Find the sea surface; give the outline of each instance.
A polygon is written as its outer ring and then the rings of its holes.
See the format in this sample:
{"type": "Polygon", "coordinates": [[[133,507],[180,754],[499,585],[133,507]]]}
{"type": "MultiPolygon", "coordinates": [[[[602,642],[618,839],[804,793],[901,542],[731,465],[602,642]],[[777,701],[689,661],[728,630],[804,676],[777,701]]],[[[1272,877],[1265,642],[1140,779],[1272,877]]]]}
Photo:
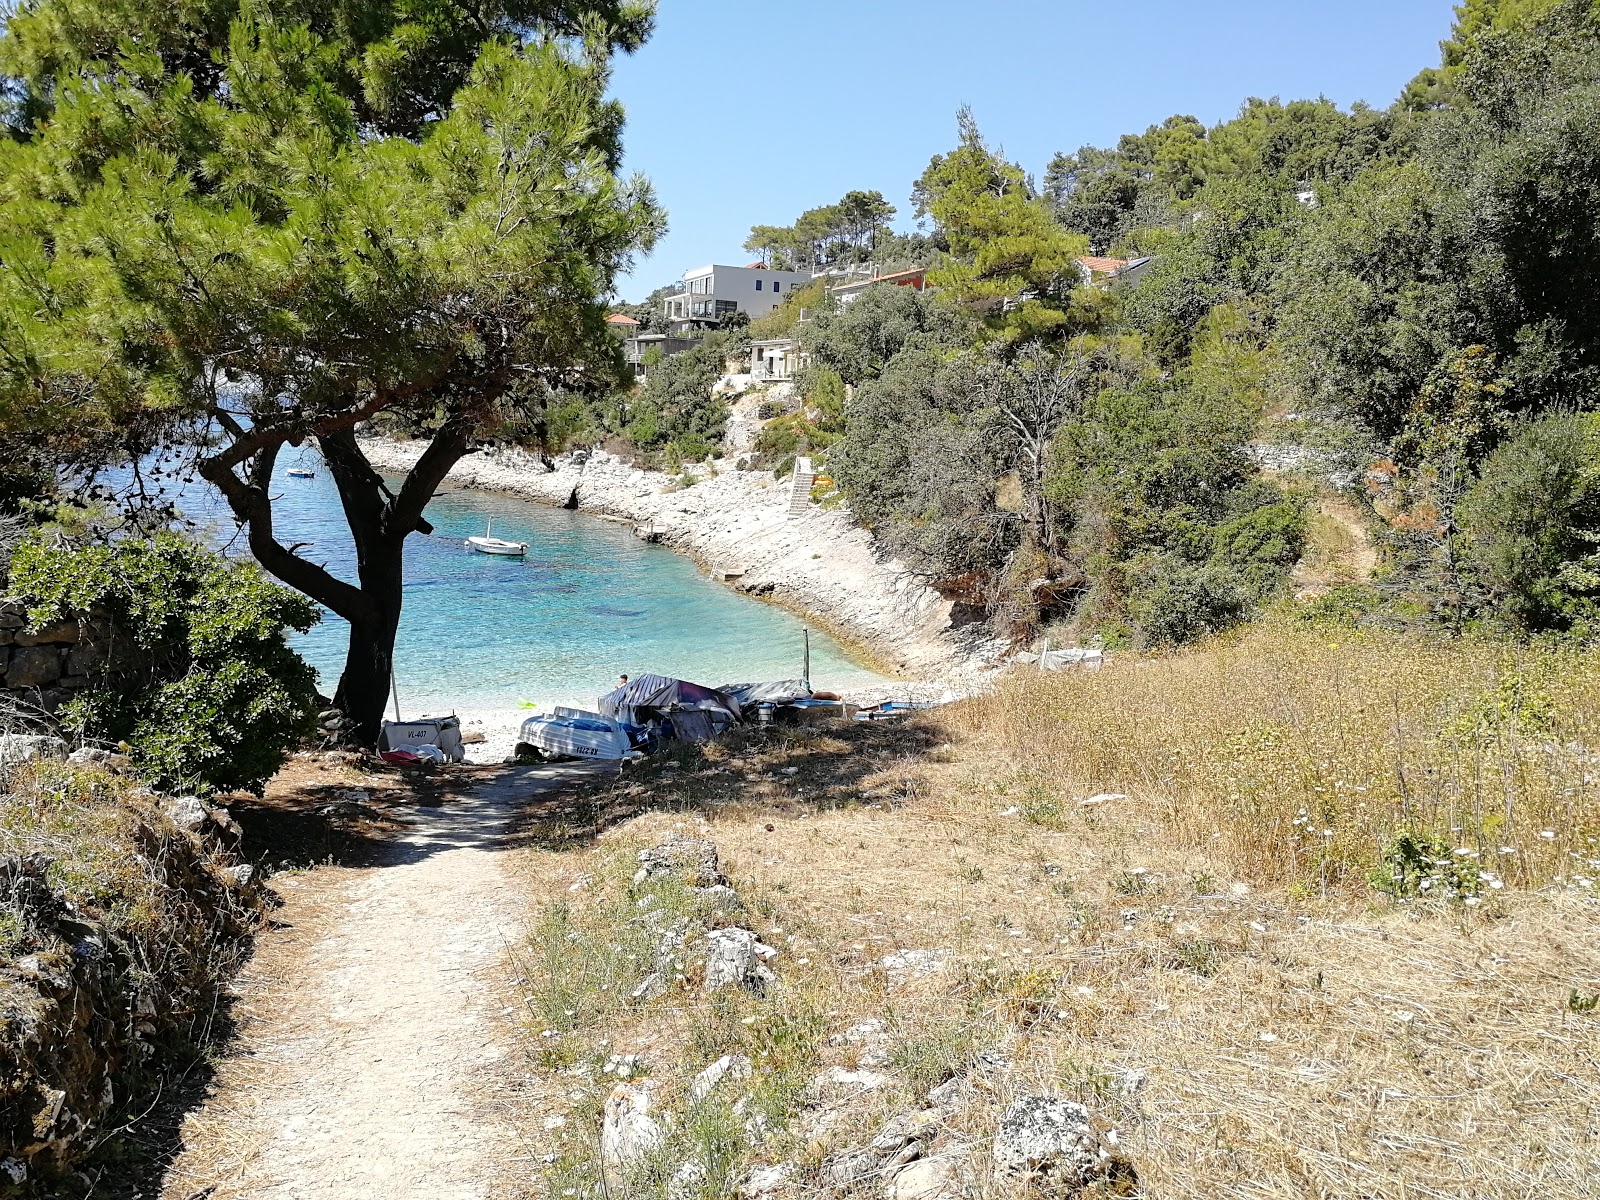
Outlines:
{"type": "MultiPolygon", "coordinates": [[[[641,542],[625,524],[502,495],[458,488],[440,493],[425,511],[435,534],[411,536],[406,543],[404,607],[397,643],[396,686],[402,715],[589,703],[614,686],[619,674],[658,673],[710,685],[801,676],[807,626],[792,614],[735,592],[701,573],[692,561],[668,549],[641,542]],[[493,535],[530,544],[526,559],[495,558],[465,549],[464,538],[484,533],[492,521],[493,535]]],[[[307,454],[304,465],[317,471],[313,479],[290,478],[282,473],[294,460],[280,461],[275,526],[282,543],[311,542],[301,553],[346,579],[354,580],[354,552],[332,481],[318,460],[307,454]]],[[[881,684],[883,677],[853,662],[833,639],[813,627],[809,630],[812,686],[837,689],[881,684]]],[[[318,670],[323,692],[333,694],[348,640],[346,623],[328,612],[319,626],[293,640],[297,650],[318,670]]],[[[178,503],[215,541],[241,553],[244,544],[215,493],[190,488],[178,503]]]]}

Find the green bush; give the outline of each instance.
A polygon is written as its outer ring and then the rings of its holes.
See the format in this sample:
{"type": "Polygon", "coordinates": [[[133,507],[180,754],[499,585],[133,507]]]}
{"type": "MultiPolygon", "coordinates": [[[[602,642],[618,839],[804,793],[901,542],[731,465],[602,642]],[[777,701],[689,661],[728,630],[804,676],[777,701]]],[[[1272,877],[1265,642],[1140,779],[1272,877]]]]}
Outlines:
{"type": "Polygon", "coordinates": [[[64,720],[85,737],[128,742],[138,771],[159,788],[197,791],[258,790],[285,761],[289,749],[312,729],[316,700],[313,671],[285,642],[286,629],[308,630],[320,617],[310,599],[271,582],[253,565],[232,561],[173,534],[72,550],[27,542],[12,560],[12,593],[28,604],[33,625],[80,614],[102,614],[132,638],[139,651],[139,668],[109,677],[105,688],[78,697],[63,714],[64,720]]]}
{"type": "Polygon", "coordinates": [[[1238,577],[1215,564],[1196,566],[1175,555],[1152,555],[1133,563],[1129,572],[1128,611],[1144,643],[1154,646],[1178,645],[1234,625],[1249,611],[1250,597],[1238,577]]]}
{"type": "Polygon", "coordinates": [[[1600,616],[1600,416],[1558,416],[1533,423],[1489,456],[1459,509],[1459,522],[1466,538],[1468,562],[1510,620],[1527,629],[1579,628],[1593,631],[1600,616]]]}

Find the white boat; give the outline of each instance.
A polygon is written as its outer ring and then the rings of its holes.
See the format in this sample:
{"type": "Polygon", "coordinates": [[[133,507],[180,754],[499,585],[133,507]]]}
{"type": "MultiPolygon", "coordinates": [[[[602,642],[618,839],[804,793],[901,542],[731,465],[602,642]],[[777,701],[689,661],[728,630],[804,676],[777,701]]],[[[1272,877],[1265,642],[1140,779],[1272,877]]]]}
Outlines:
{"type": "Polygon", "coordinates": [[[519,758],[532,756],[531,751],[548,758],[571,758],[615,761],[627,758],[632,748],[627,730],[621,722],[586,710],[557,707],[551,715],[536,715],[525,720],[521,727],[515,749],[519,758]]]}
{"type": "Polygon", "coordinates": [[[300,467],[292,467],[287,469],[286,473],[289,477],[296,478],[315,478],[315,472],[311,469],[300,467]]]}
{"type": "Polygon", "coordinates": [[[492,519],[488,524],[485,535],[465,538],[465,545],[478,552],[492,555],[521,557],[527,554],[528,544],[492,537],[492,519]]]}

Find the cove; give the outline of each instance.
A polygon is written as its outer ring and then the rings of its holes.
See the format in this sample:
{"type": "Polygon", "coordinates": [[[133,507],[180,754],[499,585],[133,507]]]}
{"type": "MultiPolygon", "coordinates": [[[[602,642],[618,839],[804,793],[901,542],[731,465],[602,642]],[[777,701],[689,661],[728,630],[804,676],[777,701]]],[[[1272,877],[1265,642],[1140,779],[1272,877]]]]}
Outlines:
{"type": "MultiPolygon", "coordinates": [[[[406,543],[404,606],[396,647],[396,682],[402,715],[513,709],[523,702],[591,705],[621,674],[659,673],[710,684],[800,676],[805,624],[792,614],[738,593],[710,579],[682,554],[638,540],[625,524],[489,492],[456,489],[438,494],[425,511],[435,535],[413,535],[406,543]],[[527,559],[498,558],[468,551],[462,540],[483,532],[492,519],[494,535],[528,543],[527,559]]],[[[277,534],[284,543],[311,542],[301,553],[347,579],[354,578],[354,554],[333,481],[310,454],[304,465],[318,472],[311,480],[280,476],[274,489],[277,534]]],[[[811,680],[817,688],[844,689],[881,683],[883,677],[851,661],[834,639],[811,627],[811,680]]],[[[318,672],[322,691],[331,695],[340,674],[347,636],[345,621],[327,612],[322,623],[293,644],[318,672]]],[[[221,499],[208,491],[183,498],[189,515],[206,523],[219,543],[237,540],[221,499]]]]}

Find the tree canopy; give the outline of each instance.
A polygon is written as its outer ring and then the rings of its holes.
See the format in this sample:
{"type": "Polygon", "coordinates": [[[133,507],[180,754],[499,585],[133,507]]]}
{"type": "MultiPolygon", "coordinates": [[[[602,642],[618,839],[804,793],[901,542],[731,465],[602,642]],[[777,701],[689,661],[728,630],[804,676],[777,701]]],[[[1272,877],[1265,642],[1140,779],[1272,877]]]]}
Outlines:
{"type": "Polygon", "coordinates": [[[611,52],[636,46],[650,30],[650,6],[616,2],[517,4],[469,14],[450,5],[305,7],[223,2],[167,10],[100,0],[39,0],[18,10],[0,43],[12,137],[0,144],[0,413],[6,458],[95,466],[180,449],[229,502],[259,563],[352,623],[351,653],[338,697],[375,736],[398,614],[401,547],[448,468],[500,420],[544,403],[555,387],[610,387],[622,365],[604,321],[613,277],[663,226],[646,183],[618,177],[622,110],[605,96],[611,52]],[[340,580],[275,537],[270,486],[280,448],[315,441],[337,483],[357,546],[358,580],[340,580]],[[358,450],[355,427],[380,415],[431,437],[428,449],[401,489],[392,493],[358,450]]]}

